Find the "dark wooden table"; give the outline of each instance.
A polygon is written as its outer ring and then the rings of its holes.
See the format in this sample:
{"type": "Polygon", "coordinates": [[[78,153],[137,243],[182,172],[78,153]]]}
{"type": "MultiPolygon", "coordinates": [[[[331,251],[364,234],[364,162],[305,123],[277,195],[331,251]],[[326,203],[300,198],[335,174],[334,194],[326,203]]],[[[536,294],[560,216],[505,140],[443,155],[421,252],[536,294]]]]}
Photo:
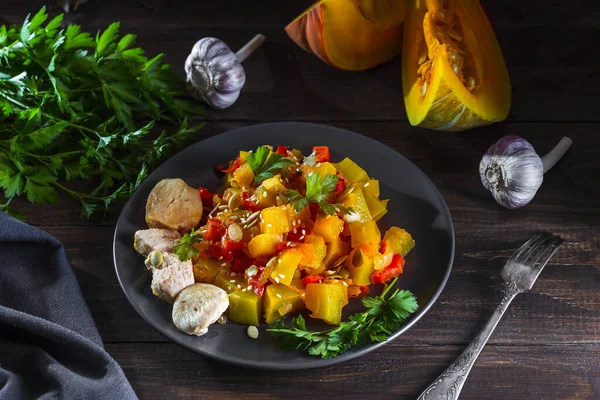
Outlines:
{"type": "MultiPolygon", "coordinates": [[[[100,224],[78,221],[79,206],[65,197],[57,206],[33,207],[21,202],[16,204],[27,213],[29,222],[46,230],[63,241],[108,352],[119,362],[140,398],[222,398],[255,397],[390,398],[413,399],[452,362],[483,325],[501,297],[500,271],[509,254],[536,231],[547,230],[562,235],[567,241],[530,292],[517,298],[483,351],[464,388],[461,399],[600,399],[600,114],[600,58],[596,49],[600,36],[600,8],[594,1],[563,2],[483,1],[506,59],[513,87],[513,105],[507,121],[464,133],[442,133],[409,127],[402,102],[400,58],[366,72],[351,73],[333,69],[291,43],[282,28],[311,1],[153,1],[91,0],[68,18],[93,32],[119,19],[123,32],[138,33],[138,42],[151,54],[167,52],[167,59],[183,77],[183,62],[195,41],[206,36],[217,36],[235,49],[260,31],[268,37],[264,47],[246,61],[247,83],[237,104],[225,111],[212,111],[206,116],[207,125],[193,138],[194,142],[236,127],[269,121],[292,120],[319,122],[350,129],[388,144],[420,167],[436,184],[446,200],[452,214],[456,236],[456,254],[453,271],[443,293],[427,315],[399,339],[359,359],[322,369],[292,372],[250,370],[217,363],[186,350],[166,340],[139,317],[123,295],[114,272],[111,247],[116,214],[100,224]],[[545,176],[545,181],[532,204],[513,212],[499,207],[481,185],[477,168],[482,154],[499,137],[513,133],[528,139],[541,154],[549,150],[566,134],[575,141],[569,155],[545,176]]],[[[10,1],[0,11],[4,23],[20,23],[28,12],[35,12],[44,1],[10,1]]]]}

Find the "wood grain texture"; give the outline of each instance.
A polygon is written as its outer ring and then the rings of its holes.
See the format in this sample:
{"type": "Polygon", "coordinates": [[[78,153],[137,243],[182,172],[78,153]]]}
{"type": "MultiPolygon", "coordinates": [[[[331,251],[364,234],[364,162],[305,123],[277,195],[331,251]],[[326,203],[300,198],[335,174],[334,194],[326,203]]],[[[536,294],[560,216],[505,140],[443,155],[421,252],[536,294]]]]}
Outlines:
{"type": "MultiPolygon", "coordinates": [[[[238,399],[243,394],[243,398],[270,399],[288,398],[401,399],[415,399],[428,385],[431,379],[443,370],[443,366],[452,362],[462,351],[462,346],[407,346],[392,344],[355,360],[329,367],[300,372],[250,370],[219,364],[184,350],[173,344],[111,344],[105,348],[120,364],[140,397],[194,399],[192,398],[238,399]]],[[[542,347],[540,346],[489,346],[484,349],[461,393],[461,399],[591,399],[600,396],[600,372],[597,367],[600,347],[587,345],[542,347]]]]}
{"type": "MultiPolygon", "coordinates": [[[[237,50],[258,31],[267,35],[267,43],[244,63],[248,81],[237,104],[226,110],[207,113],[208,125],[191,139],[192,143],[240,126],[275,120],[298,120],[319,122],[352,130],[387,144],[416,164],[432,179],[446,200],[453,218],[456,237],[456,255],[453,271],[443,293],[427,315],[408,332],[386,346],[356,360],[323,369],[289,372],[249,370],[218,364],[168,342],[137,315],[119,287],[112,262],[112,239],[118,207],[101,223],[79,221],[77,204],[66,197],[57,205],[37,207],[18,200],[13,204],[27,214],[29,222],[48,231],[63,242],[108,351],[121,365],[140,398],[308,398],[380,398],[413,399],[451,362],[484,324],[501,297],[500,272],[504,262],[521,243],[538,230],[549,230],[568,239],[529,293],[520,295],[513,303],[473,369],[460,399],[600,399],[600,185],[600,118],[597,109],[600,99],[600,58],[591,51],[600,37],[597,2],[586,0],[565,4],[546,2],[500,2],[481,0],[505,55],[513,87],[513,104],[508,121],[464,133],[446,134],[409,127],[402,102],[400,57],[370,71],[351,73],[333,69],[294,45],[281,28],[313,1],[264,1],[228,0],[193,2],[181,0],[92,0],[67,17],[67,22],[74,22],[93,32],[120,19],[122,32],[133,32],[150,55],[163,51],[181,78],[183,63],[194,41],[206,36],[218,37],[237,50]],[[565,134],[575,141],[569,155],[549,172],[533,203],[520,210],[508,211],[497,205],[481,185],[477,169],[482,153],[498,138],[513,133],[527,138],[541,155],[551,149],[565,134]]],[[[0,11],[0,23],[20,23],[28,12],[36,12],[45,0],[5,3],[0,11]]],[[[59,7],[49,4],[51,14],[57,14],[59,7]]]]}

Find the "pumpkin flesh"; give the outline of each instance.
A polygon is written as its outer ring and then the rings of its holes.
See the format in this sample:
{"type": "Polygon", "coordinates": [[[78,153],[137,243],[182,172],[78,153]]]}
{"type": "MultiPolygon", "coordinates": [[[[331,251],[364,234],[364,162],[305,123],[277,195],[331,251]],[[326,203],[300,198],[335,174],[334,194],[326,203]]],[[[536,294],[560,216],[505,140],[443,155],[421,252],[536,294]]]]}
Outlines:
{"type": "Polygon", "coordinates": [[[403,89],[407,114],[411,124],[436,130],[460,131],[506,119],[510,106],[511,88],[503,57],[487,18],[478,0],[448,0],[443,3],[439,0],[413,0],[410,4],[406,23],[403,53],[403,89]]]}
{"type": "Polygon", "coordinates": [[[291,39],[305,50],[316,55],[328,64],[341,69],[355,71],[363,70],[376,66],[389,60],[400,53],[402,46],[403,25],[406,9],[406,0],[321,0],[307,10],[288,25],[285,29],[291,39]]]}

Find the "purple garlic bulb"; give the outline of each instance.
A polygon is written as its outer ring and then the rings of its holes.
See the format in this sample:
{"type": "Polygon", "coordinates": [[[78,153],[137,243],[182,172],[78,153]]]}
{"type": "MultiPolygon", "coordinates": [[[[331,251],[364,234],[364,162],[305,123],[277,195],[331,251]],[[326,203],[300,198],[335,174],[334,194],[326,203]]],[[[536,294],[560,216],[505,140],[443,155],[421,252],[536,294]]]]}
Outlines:
{"type": "Polygon", "coordinates": [[[566,152],[572,144],[571,139],[564,137],[552,151],[542,158],[536,153],[532,145],[524,139],[511,135],[502,138],[488,149],[481,160],[479,168],[480,175],[483,186],[490,191],[497,202],[506,208],[513,209],[521,207],[529,203],[534,197],[543,181],[544,173],[554,166],[566,152]]]}
{"type": "Polygon", "coordinates": [[[208,37],[200,40],[195,44],[185,63],[186,79],[188,91],[196,99],[203,100],[211,106],[218,109],[223,109],[229,107],[236,101],[245,82],[246,77],[243,67],[233,51],[222,41],[215,38],[208,37]]]}

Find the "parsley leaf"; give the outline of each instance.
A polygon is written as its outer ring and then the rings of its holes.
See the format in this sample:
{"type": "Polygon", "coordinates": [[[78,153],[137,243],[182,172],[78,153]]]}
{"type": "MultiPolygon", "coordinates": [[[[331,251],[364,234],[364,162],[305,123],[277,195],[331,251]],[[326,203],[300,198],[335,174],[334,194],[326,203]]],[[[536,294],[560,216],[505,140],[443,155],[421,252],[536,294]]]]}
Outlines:
{"type": "Polygon", "coordinates": [[[254,174],[254,181],[259,184],[264,180],[273,177],[277,171],[287,166],[292,164],[292,161],[283,157],[282,155],[271,152],[270,148],[265,145],[257,148],[256,151],[249,153],[246,159],[254,174]]]}
{"type": "Polygon", "coordinates": [[[25,196],[32,203],[50,203],[58,201],[60,192],[65,193],[81,203],[83,219],[107,210],[115,203],[129,196],[155,166],[183,145],[186,139],[203,125],[188,127],[189,116],[203,113],[198,103],[175,97],[183,93],[184,86],[160,54],[150,59],[145,56],[143,49],[135,47],[135,34],[120,35],[117,21],[93,37],[75,24],[60,30],[62,14],[49,21],[46,9],[42,8],[37,14],[27,17],[22,25],[0,26],[0,209],[16,214],[8,205],[14,197],[25,196]],[[87,180],[87,191],[75,191],[64,182],[73,180],[87,180]],[[152,129],[156,126],[167,128],[159,134],[152,129]]]}
{"type": "Polygon", "coordinates": [[[418,307],[416,297],[409,291],[396,289],[391,295],[387,295],[398,279],[397,278],[385,285],[381,295],[376,297],[367,297],[363,299],[363,305],[368,309],[364,312],[352,315],[347,322],[342,322],[338,327],[323,331],[309,331],[306,327],[305,320],[301,315],[292,319],[292,328],[286,326],[283,320],[276,321],[268,330],[275,339],[277,347],[284,349],[293,349],[305,351],[309,354],[323,358],[331,358],[341,354],[353,347],[375,342],[385,341],[418,307]]]}
{"type": "Polygon", "coordinates": [[[336,188],[339,178],[334,175],[328,174],[322,177],[317,173],[313,172],[306,177],[306,195],[302,196],[297,190],[287,190],[286,195],[288,201],[294,208],[297,213],[301,212],[309,203],[318,203],[320,208],[328,215],[334,215],[338,210],[347,213],[351,213],[353,209],[337,204],[329,204],[326,200],[336,188]]]}
{"type": "Polygon", "coordinates": [[[190,233],[186,233],[180,240],[179,244],[176,245],[174,249],[175,252],[181,261],[185,261],[199,255],[199,250],[192,244],[198,243],[203,241],[203,237],[200,233],[196,233],[193,229],[190,233]]]}

